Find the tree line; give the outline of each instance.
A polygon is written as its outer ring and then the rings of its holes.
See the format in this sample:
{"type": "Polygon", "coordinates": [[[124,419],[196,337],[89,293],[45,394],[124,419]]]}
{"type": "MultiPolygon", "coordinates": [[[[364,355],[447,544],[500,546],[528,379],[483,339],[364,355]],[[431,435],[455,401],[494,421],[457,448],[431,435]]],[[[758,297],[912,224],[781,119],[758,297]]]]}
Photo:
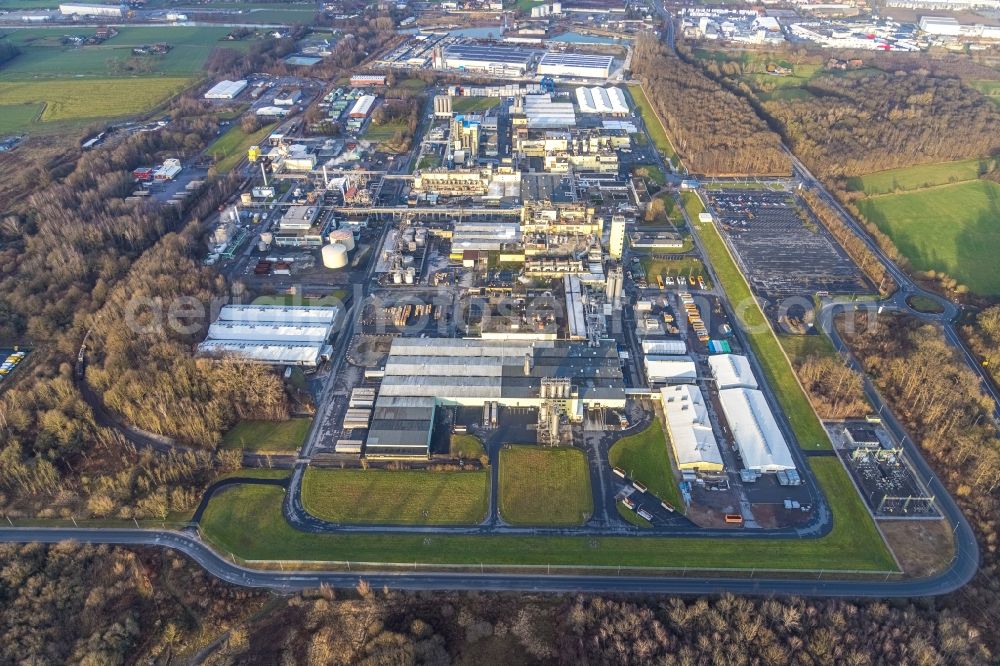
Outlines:
{"type": "Polygon", "coordinates": [[[780,147],[780,139],[756,114],[748,103],[703,74],[695,67],[677,58],[650,34],[643,34],[636,41],[633,57],[633,72],[644,81],[647,98],[665,122],[666,129],[689,170],[695,173],[711,175],[788,175],[791,171],[790,160],[780,147]]]}

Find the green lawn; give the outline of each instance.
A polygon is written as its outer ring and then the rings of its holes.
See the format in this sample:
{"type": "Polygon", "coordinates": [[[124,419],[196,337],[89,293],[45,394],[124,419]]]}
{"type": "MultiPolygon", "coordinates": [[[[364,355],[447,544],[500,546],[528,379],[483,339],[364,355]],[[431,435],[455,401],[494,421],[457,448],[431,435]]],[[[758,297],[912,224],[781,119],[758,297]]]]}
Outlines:
{"type": "Polygon", "coordinates": [[[689,567],[694,568],[774,568],[792,570],[854,570],[887,571],[897,569],[838,458],[824,457],[809,461],[821,486],[829,499],[835,520],[831,533],[820,539],[770,539],[758,538],[722,539],[675,537],[552,537],[361,533],[317,535],[296,530],[285,522],[281,509],[284,491],[276,487],[246,486],[228,489],[212,498],[200,526],[212,543],[247,560],[262,559],[410,563],[416,561],[431,564],[504,564],[689,567]]]}
{"type": "Polygon", "coordinates": [[[419,470],[308,469],[302,485],[302,500],[307,511],[318,518],[340,523],[371,524],[468,525],[480,523],[486,517],[490,480],[488,471],[442,472],[419,470]]]}
{"type": "Polygon", "coordinates": [[[499,475],[499,507],[501,515],[506,522],[517,525],[578,525],[584,523],[593,513],[593,500],[586,456],[581,450],[569,448],[547,448],[532,446],[514,446],[501,451],[499,475]]]}
{"type": "Polygon", "coordinates": [[[620,501],[616,502],[617,511],[621,518],[627,522],[637,527],[644,529],[648,529],[651,527],[651,523],[645,519],[639,516],[633,511],[627,507],[620,501]]]}
{"type": "Polygon", "coordinates": [[[685,191],[680,194],[682,203],[692,222],[697,222],[699,213],[705,212],[705,208],[700,198],[696,192],[690,191],[685,191]]]}
{"type": "Polygon", "coordinates": [[[253,305],[299,305],[321,307],[335,306],[342,305],[343,300],[348,294],[342,290],[337,290],[328,295],[318,298],[307,298],[297,295],[264,295],[256,297],[252,302],[253,305]]]}
{"type": "Polygon", "coordinates": [[[640,85],[630,85],[628,88],[634,102],[642,117],[647,130],[656,147],[666,158],[672,162],[677,158],[677,154],[664,129],[640,85]]]}
{"type": "Polygon", "coordinates": [[[286,421],[242,421],[224,435],[221,448],[240,449],[257,452],[295,452],[301,447],[311,423],[311,418],[294,418],[286,421]]]}
{"type": "Polygon", "coordinates": [[[656,184],[662,186],[666,183],[666,176],[659,167],[652,165],[642,165],[635,168],[633,172],[636,176],[648,178],[656,184]]]}
{"type": "Polygon", "coordinates": [[[246,134],[241,128],[239,123],[235,123],[232,127],[217,139],[208,147],[206,154],[212,156],[215,161],[215,168],[221,174],[229,173],[241,160],[245,158],[250,147],[258,144],[265,139],[275,126],[275,124],[268,124],[251,134],[246,134]]]}
{"type": "Polygon", "coordinates": [[[797,381],[796,377],[768,321],[753,297],[749,286],[735,264],[713,224],[695,224],[712,265],[735,311],[739,323],[748,336],[751,345],[767,376],[767,381],[774,390],[796,436],[799,446],[805,450],[826,450],[831,448],[831,443],[822,425],[797,381]]]}
{"type": "Polygon", "coordinates": [[[801,363],[808,357],[813,355],[828,356],[837,356],[837,352],[827,336],[823,334],[811,335],[802,335],[780,334],[778,339],[786,354],[793,363],[801,363]]]}
{"type": "Polygon", "coordinates": [[[462,97],[452,97],[452,111],[456,114],[467,114],[479,113],[495,107],[501,102],[501,98],[485,97],[462,97]]]}
{"type": "Polygon", "coordinates": [[[94,27],[67,26],[58,28],[18,30],[9,39],[21,48],[21,54],[0,68],[0,80],[66,79],[71,77],[146,76],[192,77],[198,75],[212,50],[218,47],[240,50],[249,48],[250,40],[234,42],[222,40],[230,29],[219,27],[121,27],[118,35],[101,44],[80,47],[60,45],[59,40],[63,35],[88,36],[93,35],[94,27]],[[131,52],[132,47],[151,44],[164,41],[173,47],[166,55],[134,57],[131,52]],[[132,64],[138,65],[138,69],[128,67],[132,64]]]}
{"type": "Polygon", "coordinates": [[[643,432],[621,439],[613,445],[609,452],[609,461],[612,466],[623,469],[631,479],[637,480],[646,485],[651,493],[679,509],[684,506],[676,478],[671,468],[668,451],[667,440],[662,424],[657,417],[643,432]]]}
{"type": "Polygon", "coordinates": [[[943,271],[974,292],[984,296],[1000,296],[1000,275],[997,258],[1000,247],[1000,185],[983,179],[912,192],[868,198],[857,202],[862,215],[888,235],[916,271],[943,271]]]}
{"type": "Polygon", "coordinates": [[[862,191],[868,195],[892,193],[899,191],[912,190],[977,179],[981,173],[987,172],[991,165],[991,160],[970,159],[968,160],[930,164],[882,171],[855,178],[849,179],[848,186],[851,191],[862,191]]]}
{"type": "Polygon", "coordinates": [[[450,442],[450,454],[452,457],[470,460],[477,459],[486,454],[482,444],[478,438],[472,435],[464,434],[452,434],[450,442]]]}

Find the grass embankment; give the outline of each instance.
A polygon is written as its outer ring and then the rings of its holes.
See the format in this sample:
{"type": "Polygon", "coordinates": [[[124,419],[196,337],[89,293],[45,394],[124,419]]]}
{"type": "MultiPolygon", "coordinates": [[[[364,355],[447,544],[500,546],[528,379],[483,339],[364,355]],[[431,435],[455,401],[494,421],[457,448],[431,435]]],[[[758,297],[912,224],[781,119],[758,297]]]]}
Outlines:
{"type": "Polygon", "coordinates": [[[222,448],[231,449],[241,449],[258,453],[285,453],[297,451],[302,445],[311,423],[310,418],[295,418],[285,421],[241,421],[223,437],[222,448]]]}
{"type": "Polygon", "coordinates": [[[269,124],[250,134],[243,131],[239,124],[236,124],[218,138],[207,148],[207,152],[215,161],[215,167],[218,173],[223,174],[228,173],[247,155],[249,148],[260,143],[271,131],[276,124],[269,124]]]}
{"type": "Polygon", "coordinates": [[[507,564],[688,567],[693,568],[773,568],[793,570],[854,570],[887,571],[896,567],[840,462],[835,458],[815,458],[810,462],[830,501],[835,519],[831,533],[820,539],[768,539],[756,538],[724,539],[669,537],[598,537],[484,536],[416,534],[352,534],[320,535],[297,531],[285,522],[281,510],[282,488],[246,486],[229,489],[212,499],[202,521],[202,528],[214,544],[248,560],[300,560],[448,564],[507,564]]]}
{"type": "Polygon", "coordinates": [[[517,525],[581,525],[593,514],[593,500],[586,456],[581,450],[569,448],[545,448],[533,446],[514,446],[501,451],[499,475],[499,507],[501,515],[506,522],[517,525]]]}
{"type": "Polygon", "coordinates": [[[628,88],[635,104],[640,113],[647,131],[654,144],[663,156],[676,166],[679,161],[678,156],[644,91],[640,85],[630,85],[628,88]]]}
{"type": "Polygon", "coordinates": [[[646,429],[635,435],[621,439],[612,446],[609,452],[609,461],[611,465],[624,470],[631,479],[637,480],[646,486],[652,494],[678,508],[684,507],[677,481],[670,464],[666,434],[658,417],[646,429]]]}
{"type": "Polygon", "coordinates": [[[803,363],[807,357],[815,355],[822,356],[838,356],[837,352],[829,338],[825,334],[809,335],[799,335],[783,334],[778,336],[779,342],[790,360],[795,364],[803,363]]]}
{"type": "Polygon", "coordinates": [[[307,511],[318,518],[340,523],[429,525],[472,525],[480,522],[486,517],[489,491],[489,475],[487,471],[472,471],[441,472],[420,470],[366,470],[308,469],[302,487],[302,500],[307,511]]]}
{"type": "Polygon", "coordinates": [[[996,270],[998,253],[1000,249],[1000,184],[979,179],[908,192],[866,198],[857,203],[862,215],[890,237],[902,254],[908,258],[913,269],[920,271],[943,271],[974,292],[984,296],[1000,296],[1000,271],[996,270]]]}
{"type": "Polygon", "coordinates": [[[705,212],[705,208],[700,198],[696,192],[686,191],[680,194],[682,203],[686,212],[693,222],[697,222],[700,214],[705,212]]]}

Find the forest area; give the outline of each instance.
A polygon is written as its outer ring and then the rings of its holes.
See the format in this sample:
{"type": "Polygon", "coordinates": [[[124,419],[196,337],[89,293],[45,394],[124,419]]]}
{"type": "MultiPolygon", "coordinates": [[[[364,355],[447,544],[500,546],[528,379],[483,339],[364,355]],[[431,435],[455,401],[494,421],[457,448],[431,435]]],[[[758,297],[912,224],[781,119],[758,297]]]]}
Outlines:
{"type": "MultiPolygon", "coordinates": [[[[44,163],[12,172],[11,179],[27,193],[19,199],[9,200],[0,216],[0,311],[6,315],[0,328],[4,341],[33,347],[29,365],[0,396],[0,505],[8,516],[156,518],[190,510],[206,484],[221,472],[238,467],[238,455],[214,451],[223,433],[241,418],[284,418],[288,411],[282,382],[270,372],[242,363],[195,361],[191,346],[203,336],[213,305],[229,293],[228,284],[200,265],[204,221],[235,191],[239,178],[211,173],[199,192],[182,209],[124,201],[132,188],[131,169],[172,157],[187,159],[197,154],[218,134],[218,118],[205,102],[189,92],[170,108],[171,123],[160,131],[135,134],[97,151],[64,150],[57,170],[44,163]],[[183,445],[167,456],[139,450],[99,423],[72,376],[76,354],[88,330],[88,377],[93,394],[111,411],[140,428],[176,439],[183,445]]],[[[247,55],[218,49],[209,60],[212,71],[238,72],[267,63],[283,50],[278,42],[270,42],[247,55]]]]}
{"type": "Polygon", "coordinates": [[[792,172],[790,161],[780,148],[780,139],[759,117],[746,100],[725,89],[698,70],[667,51],[664,45],[650,35],[642,35],[636,41],[633,61],[634,73],[644,81],[647,98],[665,121],[665,128],[689,170],[694,173],[724,176],[743,174],[766,175],[786,175],[792,172]]]}
{"type": "Polygon", "coordinates": [[[584,664],[948,664],[956,666],[987,663],[991,658],[985,635],[952,610],[931,603],[787,599],[631,597],[517,595],[488,593],[404,593],[373,589],[364,582],[352,591],[324,588],[282,597],[220,583],[182,556],[170,551],[86,546],[26,546],[0,545],[0,600],[6,611],[0,617],[0,661],[39,664],[188,663],[197,653],[208,664],[360,664],[374,666],[472,664],[579,665],[584,664]]]}

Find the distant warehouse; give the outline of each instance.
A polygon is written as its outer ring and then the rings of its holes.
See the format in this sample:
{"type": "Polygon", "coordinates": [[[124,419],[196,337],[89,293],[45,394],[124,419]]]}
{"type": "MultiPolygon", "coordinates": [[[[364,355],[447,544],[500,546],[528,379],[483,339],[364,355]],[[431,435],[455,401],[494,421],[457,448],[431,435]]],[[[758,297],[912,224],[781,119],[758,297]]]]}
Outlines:
{"type": "Polygon", "coordinates": [[[613,58],[609,56],[584,54],[547,52],[541,59],[537,69],[539,75],[566,77],[597,78],[608,78],[611,73],[613,58]]]}
{"type": "Polygon", "coordinates": [[[490,46],[482,46],[470,44],[454,44],[446,47],[435,54],[435,68],[440,69],[454,69],[489,73],[495,75],[525,75],[536,52],[516,47],[490,46]]]}
{"type": "Polygon", "coordinates": [[[59,10],[61,14],[68,16],[95,16],[121,18],[125,16],[126,10],[125,5],[99,4],[69,3],[59,4],[59,10]]]}
{"type": "Polygon", "coordinates": [[[248,82],[245,80],[232,81],[228,80],[222,80],[217,83],[204,94],[205,99],[233,100],[248,86],[248,82]]]}
{"type": "Polygon", "coordinates": [[[209,328],[207,339],[198,346],[198,353],[209,356],[230,356],[253,362],[275,365],[302,366],[314,367],[329,359],[331,349],[328,344],[339,309],[334,307],[227,305],[222,308],[216,321],[209,328]]]}

